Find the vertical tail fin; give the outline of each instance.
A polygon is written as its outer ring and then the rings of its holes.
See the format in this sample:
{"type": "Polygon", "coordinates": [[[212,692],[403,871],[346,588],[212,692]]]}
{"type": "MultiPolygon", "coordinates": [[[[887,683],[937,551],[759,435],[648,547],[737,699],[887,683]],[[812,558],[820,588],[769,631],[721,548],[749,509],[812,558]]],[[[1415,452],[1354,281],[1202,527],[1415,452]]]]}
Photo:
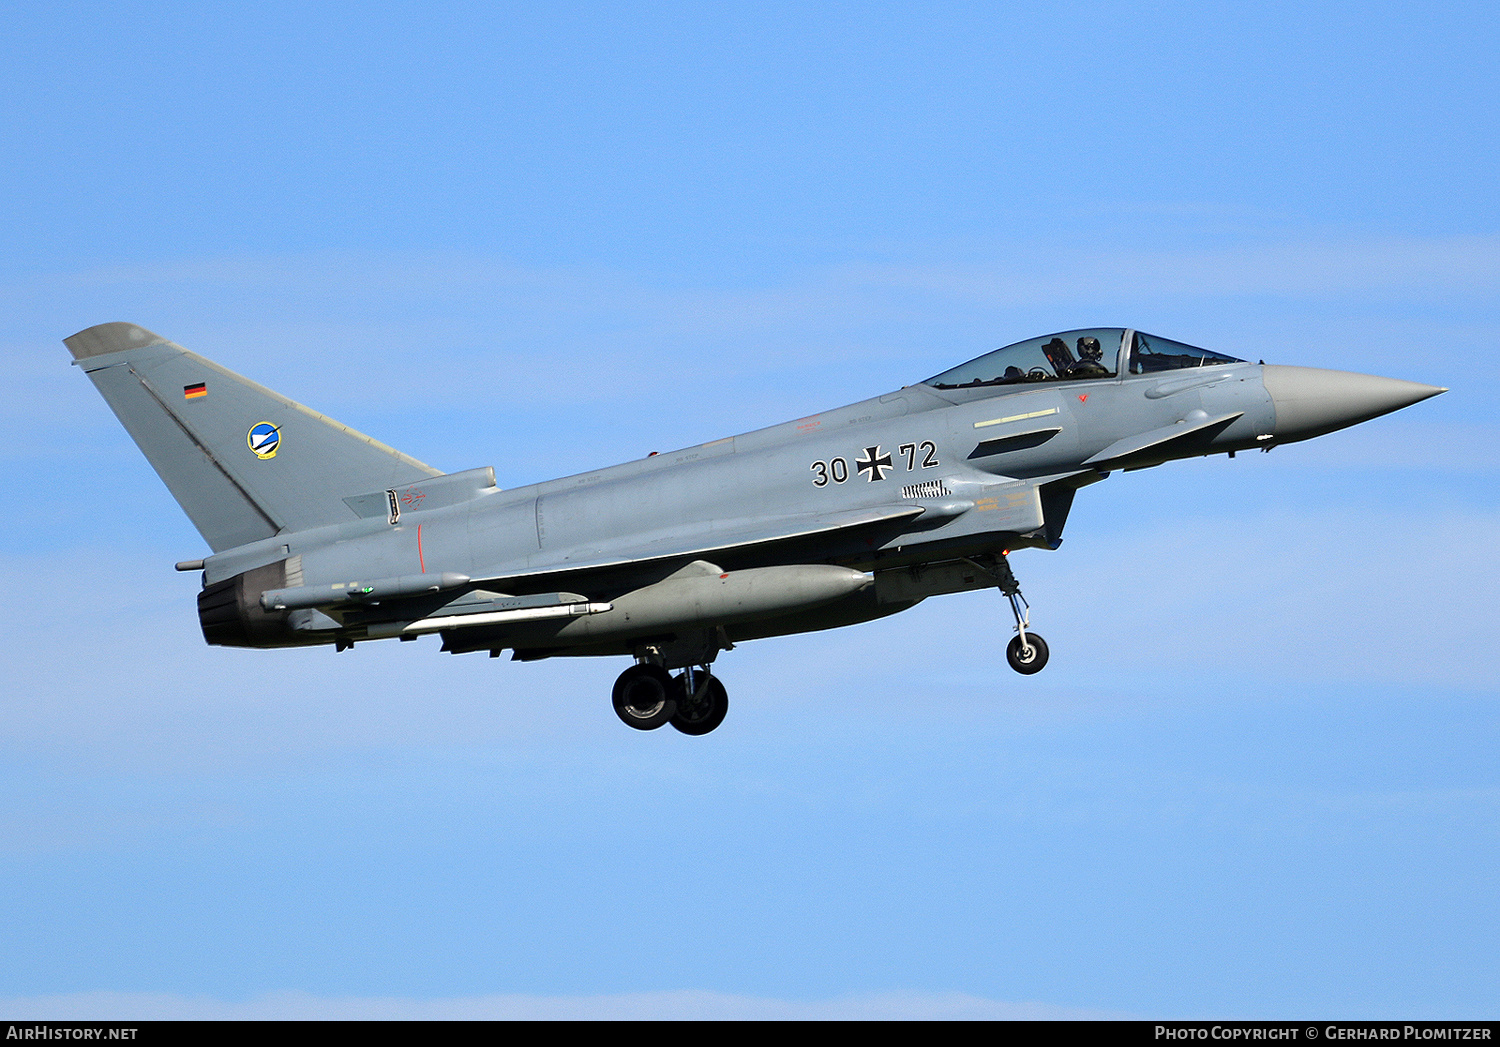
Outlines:
{"type": "Polygon", "coordinates": [[[223,368],[147,330],[128,323],[108,323],[89,328],[64,340],[78,366],[83,368],[211,548],[218,551],[274,535],[354,518],[343,498],[400,486],[438,475],[439,471],[223,368]]]}

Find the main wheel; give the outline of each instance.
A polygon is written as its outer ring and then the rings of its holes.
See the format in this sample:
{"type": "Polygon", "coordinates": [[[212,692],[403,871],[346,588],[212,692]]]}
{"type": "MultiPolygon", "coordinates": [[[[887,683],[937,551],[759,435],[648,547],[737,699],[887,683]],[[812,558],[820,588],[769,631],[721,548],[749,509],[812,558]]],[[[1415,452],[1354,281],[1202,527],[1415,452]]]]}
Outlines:
{"type": "Polygon", "coordinates": [[[723,721],[727,713],[728,705],[727,692],[724,686],[716,676],[709,676],[705,686],[700,677],[698,689],[703,692],[701,696],[696,696],[687,689],[688,674],[684,673],[678,676],[674,682],[676,690],[677,713],[670,720],[673,727],[687,735],[704,735],[716,729],[723,721]]]}
{"type": "Polygon", "coordinates": [[[1010,665],[1016,672],[1027,675],[1035,674],[1045,666],[1048,660],[1049,652],[1047,644],[1038,634],[1029,631],[1025,634],[1026,644],[1022,644],[1022,638],[1019,634],[1011,640],[1006,649],[1006,655],[1010,665]]]}
{"type": "Polygon", "coordinates": [[[622,723],[639,730],[653,730],[670,721],[677,711],[676,683],[665,669],[651,664],[638,664],[625,670],[616,681],[612,695],[613,706],[622,723]]]}

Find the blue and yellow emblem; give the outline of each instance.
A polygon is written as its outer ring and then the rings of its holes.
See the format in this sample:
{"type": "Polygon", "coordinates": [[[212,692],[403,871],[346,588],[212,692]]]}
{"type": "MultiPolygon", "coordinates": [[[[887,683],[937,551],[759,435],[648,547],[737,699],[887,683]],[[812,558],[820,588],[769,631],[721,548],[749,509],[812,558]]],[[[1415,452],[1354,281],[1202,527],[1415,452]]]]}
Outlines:
{"type": "Polygon", "coordinates": [[[256,423],[247,433],[247,444],[250,450],[260,459],[267,460],[275,457],[279,448],[280,440],[279,427],[268,422],[256,423]]]}

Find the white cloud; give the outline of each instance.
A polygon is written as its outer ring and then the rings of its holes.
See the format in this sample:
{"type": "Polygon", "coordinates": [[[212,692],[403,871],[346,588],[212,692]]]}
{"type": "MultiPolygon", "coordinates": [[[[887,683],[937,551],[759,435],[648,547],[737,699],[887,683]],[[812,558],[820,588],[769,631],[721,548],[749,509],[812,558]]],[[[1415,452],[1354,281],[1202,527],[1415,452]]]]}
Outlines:
{"type": "Polygon", "coordinates": [[[1042,301],[1086,302],[1127,297],[1217,298],[1267,294],[1309,297],[1340,295],[1440,293],[1444,296],[1492,295],[1500,284],[1500,236],[1467,236],[1439,238],[1334,238],[1173,250],[1147,250],[1104,243],[1087,246],[1028,244],[1003,252],[1011,261],[965,265],[852,266],[842,271],[848,283],[920,290],[989,305],[1027,305],[1042,301]]]}
{"type": "MultiPolygon", "coordinates": [[[[352,344],[402,349],[414,332],[535,349],[590,331],[590,346],[645,342],[672,346],[732,339],[742,350],[754,350],[766,334],[820,338],[893,321],[941,321],[956,301],[989,309],[1035,308],[1038,304],[1277,295],[1314,298],[1378,295],[1429,303],[1433,296],[1490,298],[1500,286],[1500,236],[1375,238],[1332,237],[1147,251],[1130,244],[998,243],[988,246],[989,259],[965,263],[855,262],[804,270],[776,284],[695,286],[622,270],[523,267],[494,256],[432,253],[410,255],[350,253],[212,258],[158,265],[31,276],[0,289],[0,297],[31,300],[30,316],[91,301],[191,316],[192,329],[236,330],[253,345],[285,330],[299,340],[343,330],[361,337],[352,344]]],[[[79,315],[80,326],[115,317],[79,315]]],[[[180,341],[194,332],[161,331],[180,341]]]]}

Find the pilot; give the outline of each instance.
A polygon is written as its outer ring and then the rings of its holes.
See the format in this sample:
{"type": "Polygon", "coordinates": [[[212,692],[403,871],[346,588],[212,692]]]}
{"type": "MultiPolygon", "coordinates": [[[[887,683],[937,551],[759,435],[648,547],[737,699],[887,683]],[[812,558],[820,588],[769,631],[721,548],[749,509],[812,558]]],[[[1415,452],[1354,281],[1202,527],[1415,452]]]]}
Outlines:
{"type": "Polygon", "coordinates": [[[1111,373],[1102,363],[1102,350],[1099,340],[1092,336],[1083,336],[1076,341],[1079,361],[1070,368],[1067,373],[1069,377],[1082,378],[1107,376],[1111,373]]]}

